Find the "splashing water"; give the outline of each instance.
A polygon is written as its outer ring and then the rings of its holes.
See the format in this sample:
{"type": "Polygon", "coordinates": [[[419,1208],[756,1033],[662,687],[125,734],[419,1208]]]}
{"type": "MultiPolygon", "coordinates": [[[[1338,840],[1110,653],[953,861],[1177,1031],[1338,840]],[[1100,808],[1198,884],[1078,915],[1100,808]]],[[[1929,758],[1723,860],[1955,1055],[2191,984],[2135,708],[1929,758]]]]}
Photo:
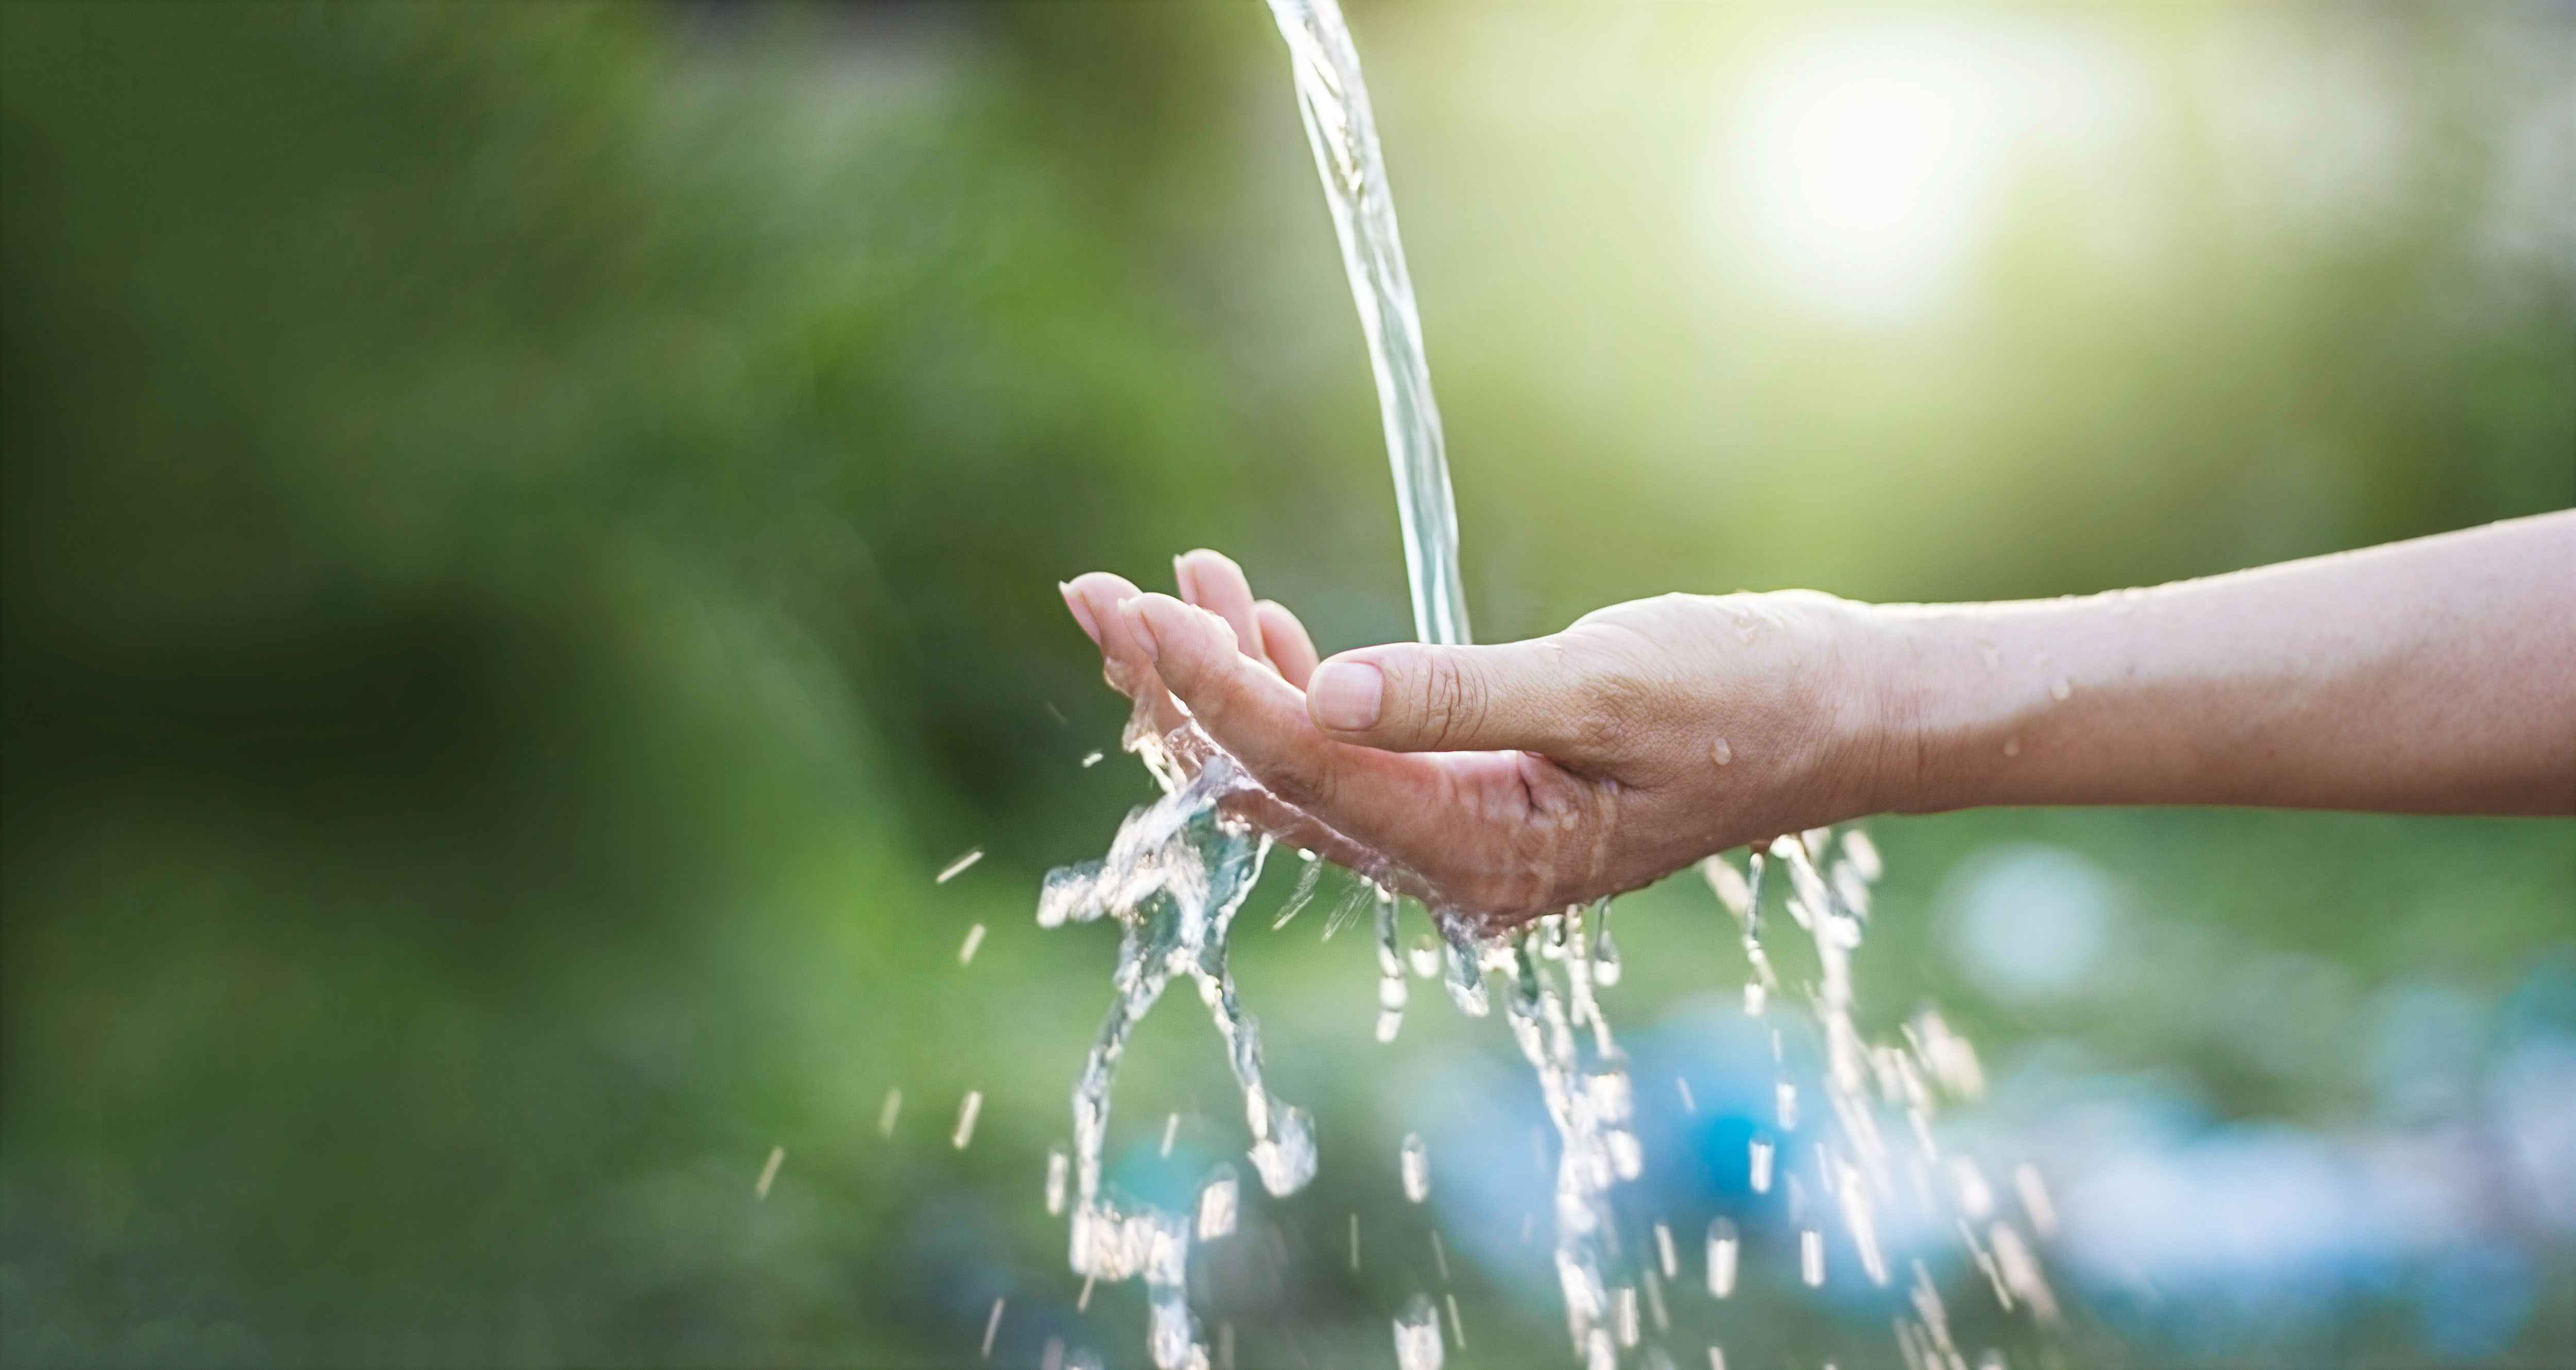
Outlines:
{"type": "Polygon", "coordinates": [[[1417,1291],[1410,1298],[1405,1308],[1394,1320],[1393,1335],[1399,1370],[1442,1370],[1445,1352],[1438,1314],[1426,1294],[1417,1291]]]}
{"type": "Polygon", "coordinates": [[[1165,786],[1163,799],[1129,814],[1103,860],[1050,873],[1037,914],[1042,928],[1112,916],[1123,926],[1113,983],[1116,993],[1073,1091],[1073,1209],[1070,1227],[1070,1265],[1089,1279],[1117,1282],[1141,1275],[1148,1285],[1150,1354],[1162,1370],[1209,1364],[1186,1295],[1187,1256],[1196,1229],[1219,1235],[1204,1218],[1220,1207],[1231,1231],[1231,1173],[1210,1184],[1228,1186],[1229,1198],[1203,1196],[1194,1215],[1123,1204],[1102,1190],[1102,1165],[1112,1083],[1130,1033],[1177,974],[1190,977],[1210,1011],[1243,1095],[1252,1166],[1272,1196],[1287,1196],[1311,1180],[1316,1163],[1311,1121],[1302,1109],[1274,1102],[1264,1080],[1257,1022],[1241,1008],[1226,953],[1233,920],[1258,878],[1270,841],[1219,812],[1218,799],[1248,781],[1222,752],[1204,749],[1194,778],[1179,784],[1180,764],[1168,741],[1131,726],[1128,742],[1165,786]]]}
{"type": "MultiPolygon", "coordinates": [[[[1229,964],[1230,930],[1273,845],[1225,807],[1261,787],[1193,724],[1158,736],[1138,713],[1124,739],[1161,785],[1162,798],[1127,815],[1104,859],[1050,873],[1037,914],[1042,927],[1114,918],[1122,928],[1112,1001],[1074,1089],[1070,1266],[1091,1283],[1143,1277],[1148,1291],[1150,1355],[1163,1370],[1211,1365],[1185,1292],[1190,1246],[1233,1231],[1238,1203],[1233,1168],[1218,1167],[1189,1212],[1163,1212],[1107,1193],[1101,1177],[1111,1089],[1129,1035],[1176,975],[1190,978],[1209,1010],[1243,1096],[1251,1165],[1272,1197],[1305,1187],[1318,1165],[1310,1117],[1267,1090],[1257,1023],[1240,1005],[1229,964]]],[[[1575,1359],[1605,1370],[1641,1340],[1637,1283],[1619,1276],[1644,1244],[1619,1238],[1612,1189],[1643,1172],[1630,1077],[1595,991],[1619,983],[1622,969],[1605,899],[1488,937],[1464,911],[1431,908],[1446,989],[1462,1013],[1485,1016],[1494,977],[1510,1034],[1534,1073],[1557,1139],[1554,1259],[1575,1359]]],[[[1781,987],[1763,943],[1761,911],[1768,869],[1787,871],[1789,913],[1814,941],[1821,975],[1809,998],[1826,1047],[1817,1180],[1873,1284],[1888,1283],[1877,1209],[1897,1192],[1880,1103],[1902,1113],[1918,1170],[1941,1160],[1928,1123],[1938,1096],[1972,1098],[1983,1088],[1972,1050],[1928,1010],[1905,1028],[1901,1047],[1865,1041],[1854,1023],[1850,958],[1860,944],[1881,859],[1864,833],[1821,829],[1783,837],[1749,854],[1744,871],[1713,857],[1700,870],[1737,924],[1748,970],[1744,1008],[1758,1017],[1781,987]]],[[[1469,642],[1452,492],[1414,297],[1359,60],[1335,0],[1267,0],[1289,53],[1301,113],[1369,350],[1397,497],[1417,637],[1435,645],[1469,642]]],[[[1382,882],[1363,879],[1327,922],[1327,938],[1374,901],[1379,969],[1377,1039],[1397,1036],[1409,998],[1407,966],[1428,977],[1429,948],[1403,949],[1398,902],[1382,882]]],[[[2030,1246],[2008,1222],[1977,1212],[1955,1222],[2002,1303],[2053,1318],[2056,1305],[2030,1246]]],[[[1437,1370],[1445,1353],[1436,1311],[1418,1294],[1394,1322],[1400,1368],[1437,1370]]],[[[1917,1261],[1916,1318],[1897,1321],[1900,1348],[1949,1349],[1948,1327],[1917,1261]]],[[[1723,1217],[1709,1228],[1707,1285],[1714,1298],[1733,1293],[1743,1246],[1723,1217]]],[[[1811,1287],[1825,1280],[1823,1233],[1811,1217],[1800,1229],[1799,1273],[1811,1287]]],[[[1409,1136],[1398,1158],[1408,1196],[1420,1203],[1429,1186],[1420,1140],[1409,1136]]],[[[1274,926],[1283,926],[1314,896],[1322,862],[1308,862],[1274,926]]],[[[1768,1190],[1774,1166],[1772,1143],[1756,1139],[1749,1158],[1755,1192],[1768,1190]]],[[[1784,1073],[1776,1094],[1781,1130],[1798,1128],[1799,1095],[1784,1073]]],[[[1048,1209],[1064,1207],[1062,1153],[1049,1157],[1048,1209]]],[[[1642,1270],[1659,1331],[1666,1329],[1659,1280],[1642,1270]]],[[[2023,1187],[2042,1196],[2026,1206],[2044,1236],[2046,1200],[2035,1175],[2023,1187]]],[[[1657,1227],[1659,1264],[1672,1275],[1670,1234],[1657,1227]]],[[[1792,1210],[1806,1202],[1791,1176],[1792,1210]]],[[[1670,1364],[1658,1346],[1645,1359],[1670,1364]]]]}

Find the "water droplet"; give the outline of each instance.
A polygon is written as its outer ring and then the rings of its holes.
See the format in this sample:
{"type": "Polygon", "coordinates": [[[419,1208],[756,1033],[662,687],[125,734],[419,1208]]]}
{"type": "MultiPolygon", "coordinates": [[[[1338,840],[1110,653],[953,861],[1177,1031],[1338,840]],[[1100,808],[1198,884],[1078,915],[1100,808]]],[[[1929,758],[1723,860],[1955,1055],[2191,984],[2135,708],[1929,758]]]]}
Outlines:
{"type": "Polygon", "coordinates": [[[902,1090],[897,1087],[889,1090],[881,1106],[878,1122],[878,1130],[882,1136],[891,1136],[899,1114],[902,1102],[902,1090]]]}
{"type": "Polygon", "coordinates": [[[1874,882],[1880,878],[1884,869],[1883,859],[1871,838],[1858,828],[1845,829],[1842,841],[1844,854],[1853,863],[1861,878],[1874,882]]]}
{"type": "Polygon", "coordinates": [[[1756,1193],[1767,1193],[1771,1187],[1775,1152],[1773,1143],[1757,1138],[1749,1144],[1749,1181],[1751,1190],[1756,1193]]]}
{"type": "Polygon", "coordinates": [[[1456,1297],[1453,1291],[1443,1294],[1454,1340],[1462,1351],[1468,1348],[1456,1297]]]}
{"type": "Polygon", "coordinates": [[[1954,1155],[1951,1162],[1960,1210],[1970,1219],[1982,1219],[1992,1212],[1994,1204],[1993,1191],[1981,1170],[1971,1158],[1954,1155]]]}
{"type": "Polygon", "coordinates": [[[970,927],[958,954],[958,960],[961,965],[970,964],[980,946],[986,932],[985,926],[979,922],[970,927]]]}
{"type": "Polygon", "coordinates": [[[2071,680],[2061,676],[2051,684],[2050,691],[2053,698],[2061,702],[2070,698],[2072,691],[2071,680]]]}
{"type": "Polygon", "coordinates": [[[1005,1306],[1005,1299],[997,1297],[993,1304],[983,1336],[981,1344],[980,1357],[985,1360],[990,1360],[995,1339],[1005,1306]]]}
{"type": "Polygon", "coordinates": [[[1675,1278],[1677,1270],[1677,1256],[1670,1228],[1664,1223],[1659,1221],[1653,1224],[1653,1233],[1657,1248],[1658,1258],[1663,1276],[1668,1279],[1675,1278]]]}
{"type": "Polygon", "coordinates": [[[1711,856],[1700,864],[1701,873],[1722,905],[1740,919],[1748,912],[1751,904],[1751,892],[1744,875],[1722,856],[1711,856]]]}
{"type": "Polygon", "coordinates": [[[1437,974],[1440,968],[1440,944],[1432,935],[1425,933],[1418,937],[1407,953],[1407,960],[1410,968],[1415,976],[1427,979],[1437,974]]]}
{"type": "Polygon", "coordinates": [[[1394,1321],[1394,1340],[1399,1370],[1441,1370],[1446,1355],[1437,1313],[1425,1293],[1415,1292],[1394,1321]]]}
{"type": "Polygon", "coordinates": [[[1806,1228],[1800,1234],[1801,1275],[1804,1282],[1811,1287],[1821,1286],[1825,1277],[1825,1254],[1822,1232],[1814,1228],[1806,1228]]]}
{"type": "Polygon", "coordinates": [[[1730,1296],[1736,1282],[1740,1246],[1736,1227],[1729,1219],[1719,1218],[1712,1221],[1706,1242],[1707,1286],[1713,1297],[1724,1299],[1730,1296]]]}
{"type": "Polygon", "coordinates": [[[2052,1289],[2040,1268],[2037,1259],[2016,1229],[2001,1221],[1990,1225],[1989,1240],[2000,1276],[2013,1293],[2031,1305],[2034,1317],[2043,1323],[2054,1323],[2059,1317],[2052,1289]]]}
{"type": "Polygon", "coordinates": [[[1873,1284],[1884,1286],[1888,1279],[1884,1256],[1877,1239],[1874,1210],[1858,1168],[1847,1162],[1835,1162],[1840,1177],[1839,1196],[1847,1229],[1860,1258],[1864,1273],[1873,1284]]]}
{"type": "Polygon", "coordinates": [[[1677,1076],[1674,1081],[1686,1113],[1697,1114],[1697,1109],[1694,1095],[1687,1080],[1677,1076]]]}
{"type": "Polygon", "coordinates": [[[1795,1131],[1798,1124],[1798,1096],[1796,1087],[1793,1083],[1783,1080],[1778,1083],[1775,1089],[1778,1124],[1783,1131],[1795,1131]]]}
{"type": "Polygon", "coordinates": [[[1291,893],[1282,903],[1272,925],[1274,931],[1282,929],[1309,903],[1318,887],[1324,864],[1316,861],[1312,852],[1300,850],[1299,854],[1305,864],[1291,893]]]}
{"type": "Polygon", "coordinates": [[[756,1199],[764,1200],[770,1190],[784,1158],[784,1146],[774,1146],[768,1157],[756,1183],[755,1192],[756,1199]]]}
{"type": "Polygon", "coordinates": [[[1621,1285],[1615,1292],[1614,1303],[1617,1337],[1620,1347],[1635,1347],[1641,1336],[1638,1294],[1633,1286],[1621,1285]]]}
{"type": "Polygon", "coordinates": [[[2052,1236],[2056,1230],[2057,1222],[2053,1204],[2038,1172],[2032,1164],[2025,1162],[2017,1166],[2014,1175],[2016,1189],[2035,1231],[2042,1237],[2052,1236]]]}
{"type": "Polygon", "coordinates": [[[1622,1128],[1604,1131],[1602,1140],[1609,1154],[1613,1172],[1622,1180],[1635,1180],[1642,1172],[1642,1149],[1640,1141],[1633,1131],[1622,1128]]]}
{"type": "Polygon", "coordinates": [[[1744,987],[1744,998],[1745,1012],[1748,1017],[1760,1017],[1767,1009],[1767,990],[1758,980],[1749,980],[1744,987]]]}
{"type": "Polygon", "coordinates": [[[1231,1233],[1235,1229],[1239,1199],[1239,1186],[1236,1173],[1231,1166],[1219,1165],[1199,1193],[1196,1221],[1196,1237],[1202,1241],[1216,1240],[1231,1233]]]}
{"type": "Polygon", "coordinates": [[[1159,1156],[1166,1158],[1170,1156],[1176,1139],[1180,1118],[1176,1111],[1168,1115],[1165,1129],[1163,1131],[1159,1147],[1159,1156]]]}
{"type": "Polygon", "coordinates": [[[1407,1133],[1400,1147],[1400,1170],[1404,1192],[1410,1201],[1418,1204],[1424,1202],[1427,1197],[1430,1182],[1426,1146],[1417,1133],[1407,1133]]]}
{"type": "Polygon", "coordinates": [[[968,851],[951,862],[939,872],[935,878],[935,884],[943,885],[974,865],[982,858],[983,852],[980,847],[968,851]]]}
{"type": "Polygon", "coordinates": [[[1289,1105],[1273,1115],[1270,1134],[1253,1145],[1248,1155],[1260,1176],[1266,1191],[1274,1197],[1285,1197],[1300,1190],[1314,1176],[1317,1160],[1312,1118],[1305,1109],[1289,1105]]]}
{"type": "Polygon", "coordinates": [[[1060,1142],[1051,1145],[1048,1151],[1044,1194],[1047,1213],[1051,1216],[1060,1215],[1064,1209],[1070,1158],[1066,1145],[1060,1142]]]}
{"type": "Polygon", "coordinates": [[[1454,1005],[1466,1016],[1482,1018],[1489,1013],[1489,999],[1484,986],[1484,973],[1479,951],[1471,945],[1452,940],[1445,948],[1446,984],[1454,1005]]]}
{"type": "Polygon", "coordinates": [[[1717,737],[1713,742],[1711,751],[1715,765],[1722,768],[1730,765],[1733,759],[1733,753],[1730,743],[1723,737],[1717,737]]]}
{"type": "Polygon", "coordinates": [[[981,1104],[981,1092],[969,1090],[963,1099],[957,1124],[952,1137],[952,1147],[963,1150],[970,1143],[981,1104]]]}

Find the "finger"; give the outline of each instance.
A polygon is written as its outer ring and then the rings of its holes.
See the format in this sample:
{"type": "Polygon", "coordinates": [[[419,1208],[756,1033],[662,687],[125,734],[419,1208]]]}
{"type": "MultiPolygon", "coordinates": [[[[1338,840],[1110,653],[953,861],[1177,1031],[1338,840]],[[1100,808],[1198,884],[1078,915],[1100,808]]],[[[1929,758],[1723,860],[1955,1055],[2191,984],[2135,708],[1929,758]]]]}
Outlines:
{"type": "Polygon", "coordinates": [[[1256,603],[1255,612],[1265,653],[1273,665],[1292,686],[1304,690],[1318,662],[1318,655],[1310,637],[1297,617],[1283,605],[1270,599],[1256,603]]]}
{"type": "Polygon", "coordinates": [[[1316,726],[1334,739],[1394,751],[1526,750],[1578,765],[1601,759],[1615,740],[1598,687],[1550,638],[1477,648],[1394,643],[1341,654],[1322,663],[1309,677],[1307,705],[1316,726]]]}
{"type": "MultiPolygon", "coordinates": [[[[1365,869],[1381,863],[1374,855],[1328,825],[1265,790],[1248,790],[1226,796],[1225,805],[1278,839],[1353,869],[1365,869]]],[[[1075,618],[1095,643],[1104,645],[1102,621],[1118,621],[1117,602],[1135,598],[1140,592],[1121,577],[1100,573],[1058,586],[1075,618]]],[[[1150,701],[1139,708],[1152,711],[1158,731],[1166,734],[1182,725],[1182,713],[1156,675],[1150,701]]],[[[1301,674],[1312,670],[1313,654],[1296,622],[1281,606],[1267,606],[1286,618],[1305,654],[1299,667],[1301,674]]],[[[1125,651],[1133,638],[1123,633],[1109,641],[1125,651]]]]}
{"type": "Polygon", "coordinates": [[[1075,588],[1074,581],[1059,582],[1059,591],[1069,611],[1083,632],[1098,648],[1102,641],[1102,633],[1098,619],[1084,595],[1075,588]]]}
{"type": "Polygon", "coordinates": [[[1121,607],[1140,633],[1154,638],[1157,672],[1211,736],[1267,787],[1363,845],[1404,858],[1432,810],[1437,777],[1423,760],[1335,742],[1319,732],[1308,718],[1298,693],[1275,673],[1257,668],[1236,650],[1222,621],[1165,596],[1147,595],[1121,607]]]}
{"type": "Polygon", "coordinates": [[[1111,686],[1137,702],[1141,719],[1158,734],[1166,734],[1184,724],[1186,717],[1156,674],[1148,648],[1128,619],[1118,613],[1117,605],[1142,593],[1135,585],[1116,574],[1092,571],[1065,584],[1066,601],[1086,627],[1093,630],[1103,653],[1104,677],[1111,686]]]}
{"type": "Polygon", "coordinates": [[[1183,601],[1221,617],[1233,631],[1240,650],[1268,665],[1250,586],[1238,563],[1210,549],[1198,549],[1175,558],[1175,575],[1183,601]]]}

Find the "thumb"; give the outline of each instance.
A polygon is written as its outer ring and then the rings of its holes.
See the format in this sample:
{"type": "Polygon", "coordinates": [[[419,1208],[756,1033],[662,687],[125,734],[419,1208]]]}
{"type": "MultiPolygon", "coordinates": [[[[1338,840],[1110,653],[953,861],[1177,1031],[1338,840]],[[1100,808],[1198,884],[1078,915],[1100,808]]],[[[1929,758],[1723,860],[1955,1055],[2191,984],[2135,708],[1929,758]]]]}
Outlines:
{"type": "Polygon", "coordinates": [[[1609,740],[1595,721],[1598,713],[1582,683],[1583,672],[1553,639],[1493,646],[1384,645],[1336,655],[1318,666],[1308,682],[1307,710],[1319,729],[1339,740],[1392,751],[1525,750],[1576,762],[1601,753],[1609,740]]]}

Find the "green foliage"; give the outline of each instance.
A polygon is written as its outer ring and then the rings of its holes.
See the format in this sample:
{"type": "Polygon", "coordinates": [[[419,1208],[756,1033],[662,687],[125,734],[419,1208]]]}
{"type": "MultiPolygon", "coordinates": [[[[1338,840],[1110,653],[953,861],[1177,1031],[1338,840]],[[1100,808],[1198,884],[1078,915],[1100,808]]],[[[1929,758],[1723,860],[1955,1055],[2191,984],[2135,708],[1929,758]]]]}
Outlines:
{"type": "MultiPolygon", "coordinates": [[[[13,1364],[956,1363],[1006,1293],[1005,1357],[1030,1364],[1048,1334],[1135,1351],[1136,1291],[1109,1290],[1079,1319],[1037,1177],[1106,986],[1099,929],[1040,938],[1027,916],[1042,869],[1095,852],[1144,784],[1129,762],[1077,766],[1120,721],[1050,582],[1101,565],[1150,581],[1186,546],[1227,546],[1336,647],[1401,632],[1404,589],[1366,374],[1265,18],[1223,6],[755,13],[708,9],[13,5],[1,11],[0,706],[6,713],[0,990],[0,1356],[13,1364]],[[945,1143],[965,1090],[986,1096],[973,1147],[945,1143]],[[948,886],[931,873],[976,845],[988,859],[948,886]],[[994,930],[971,968],[953,950],[975,921],[994,930]]],[[[2324,242],[2221,215],[2214,174],[2180,177],[2177,242],[2140,280],[2084,264],[2026,195],[1963,318],[1886,335],[1822,326],[1699,269],[1685,221],[1695,143],[1604,136],[1624,116],[1479,103],[1494,52],[1445,72],[1473,14],[1361,13],[1449,420],[1480,631],[1519,636],[1633,593],[1799,583],[1877,597],[2045,594],[2204,572],[2564,504],[2576,482],[2576,320],[2567,273],[2489,262],[2471,205],[2506,159],[2462,148],[2481,117],[2478,57],[2425,32],[2430,181],[2387,230],[2324,242]]],[[[2357,1107],[2338,1023],[2288,1072],[2159,1004],[2165,982],[2037,1020],[1981,1004],[1933,946],[1935,891],[1966,854],[2007,839],[2085,851],[2172,918],[2328,961],[2363,984],[2432,973],[2493,998],[2567,932],[2576,854],[2568,827],[2253,815],[2005,814],[1884,825],[1892,868],[1867,988],[1892,1013],[1937,992],[1996,1054],[2062,1036],[2125,1068],[2184,1071],[2221,1114],[2333,1121],[2357,1107]]],[[[1246,1325],[1322,1365],[1379,1356],[1404,1257],[1349,1278],[1333,1258],[1345,1212],[1386,1210],[1406,1090],[1441,1053],[1502,1060],[1499,1035],[1422,1008],[1392,1056],[1368,1043],[1365,949],[1285,934],[1246,937],[1244,976],[1284,1085],[1325,1122],[1318,1191],[1271,1212],[1289,1256],[1241,1255],[1246,1325]]],[[[1238,1147],[1216,1050],[1179,1005],[1149,1027],[1119,1104],[1126,1130],[1179,1110],[1209,1159],[1238,1147]]],[[[1674,885],[1622,915],[1638,1019],[1739,973],[1699,891],[1674,885]]],[[[1481,1356],[1550,1342],[1551,1313],[1469,1273],[1481,1356]]],[[[1713,52],[1739,41],[1728,19],[1659,15],[1713,52]]],[[[1697,80],[1637,49],[1653,91],[1697,80]]],[[[2563,1297],[2525,1335],[2568,1331],[2563,1297]]]]}

